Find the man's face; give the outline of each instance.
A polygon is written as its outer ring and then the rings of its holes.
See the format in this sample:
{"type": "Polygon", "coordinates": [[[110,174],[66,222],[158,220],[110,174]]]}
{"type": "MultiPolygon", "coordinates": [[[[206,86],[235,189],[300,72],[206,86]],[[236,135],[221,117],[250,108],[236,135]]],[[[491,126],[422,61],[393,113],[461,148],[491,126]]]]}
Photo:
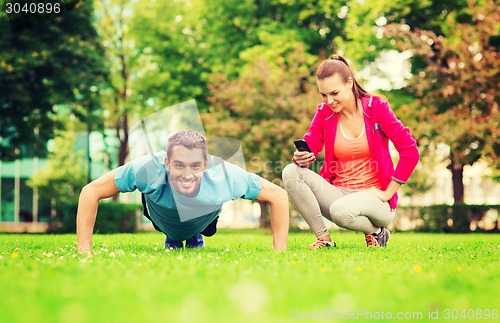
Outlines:
{"type": "Polygon", "coordinates": [[[194,197],[198,194],[203,174],[207,167],[207,162],[203,155],[202,150],[197,148],[189,149],[183,146],[176,146],[173,147],[170,161],[166,156],[165,161],[166,168],[169,175],[170,185],[178,192],[188,197],[194,197]]]}

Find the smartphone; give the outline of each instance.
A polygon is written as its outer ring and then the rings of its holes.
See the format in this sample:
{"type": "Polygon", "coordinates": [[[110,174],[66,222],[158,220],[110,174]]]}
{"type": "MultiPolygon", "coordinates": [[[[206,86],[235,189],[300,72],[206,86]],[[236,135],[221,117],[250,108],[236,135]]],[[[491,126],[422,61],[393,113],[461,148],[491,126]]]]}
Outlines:
{"type": "Polygon", "coordinates": [[[296,139],[298,140],[294,140],[294,144],[296,147],[298,151],[304,151],[311,152],[311,150],[308,145],[306,141],[302,139],[296,139]]]}

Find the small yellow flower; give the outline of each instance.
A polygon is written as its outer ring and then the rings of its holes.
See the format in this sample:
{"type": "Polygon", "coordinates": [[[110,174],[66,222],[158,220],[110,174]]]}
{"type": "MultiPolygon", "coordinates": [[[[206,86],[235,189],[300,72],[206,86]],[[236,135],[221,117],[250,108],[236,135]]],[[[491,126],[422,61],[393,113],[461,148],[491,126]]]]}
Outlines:
{"type": "Polygon", "coordinates": [[[357,267],[356,268],[356,272],[359,272],[357,273],[362,272],[362,268],[359,266],[357,267]]]}
{"type": "Polygon", "coordinates": [[[11,258],[14,259],[19,257],[19,254],[15,252],[11,254],[11,258]]]}
{"type": "Polygon", "coordinates": [[[456,268],[457,272],[461,272],[463,269],[459,266],[456,268]]]}
{"type": "Polygon", "coordinates": [[[327,268],[323,266],[323,267],[320,268],[320,271],[324,273],[327,272],[327,268]]]}
{"type": "Polygon", "coordinates": [[[414,269],[414,271],[418,273],[422,271],[422,267],[418,265],[415,265],[413,269],[414,269]]]}
{"type": "Polygon", "coordinates": [[[292,260],[291,263],[293,265],[297,264],[297,261],[296,260],[292,260]]]}

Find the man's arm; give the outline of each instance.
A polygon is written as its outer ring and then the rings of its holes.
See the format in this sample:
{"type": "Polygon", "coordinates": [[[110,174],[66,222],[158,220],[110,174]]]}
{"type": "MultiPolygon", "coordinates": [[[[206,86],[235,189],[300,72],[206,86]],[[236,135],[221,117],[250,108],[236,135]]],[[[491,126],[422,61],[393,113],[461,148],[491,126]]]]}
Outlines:
{"type": "Polygon", "coordinates": [[[271,224],[273,239],[273,246],[275,250],[280,251],[286,250],[287,244],[289,225],[289,201],[287,192],[282,188],[270,182],[265,179],[261,178],[262,182],[262,188],[258,197],[257,200],[263,202],[268,202],[270,205],[270,210],[271,224]]]}
{"type": "Polygon", "coordinates": [[[78,252],[84,252],[89,253],[92,246],[92,236],[96,218],[98,206],[98,204],[101,199],[110,197],[120,192],[119,191],[114,181],[115,169],[88,184],[83,188],[80,194],[77,213],[77,236],[78,252]]]}

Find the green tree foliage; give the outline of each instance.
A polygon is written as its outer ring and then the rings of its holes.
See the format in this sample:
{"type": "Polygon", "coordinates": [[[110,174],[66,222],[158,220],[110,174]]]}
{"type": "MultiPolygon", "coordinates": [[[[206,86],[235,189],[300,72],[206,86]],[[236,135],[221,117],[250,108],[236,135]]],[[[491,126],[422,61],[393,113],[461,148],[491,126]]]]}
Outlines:
{"type": "Polygon", "coordinates": [[[235,79],[255,55],[249,54],[254,48],[260,52],[264,47],[274,60],[283,60],[273,53],[280,53],[280,47],[269,46],[284,46],[271,38],[280,38],[282,43],[300,41],[307,45],[306,50],[315,56],[331,43],[324,39],[330,34],[341,34],[342,21],[330,14],[340,3],[328,1],[267,1],[195,0],[187,2],[138,1],[135,7],[132,24],[136,40],[136,49],[140,50],[144,68],[138,84],[144,102],[154,104],[156,109],[193,98],[197,100],[202,111],[208,108],[207,98],[210,94],[209,90],[210,74],[224,74],[229,79],[235,79]]]}
{"type": "Polygon", "coordinates": [[[263,11],[268,12],[265,16],[270,21],[274,22],[271,26],[287,30],[294,30],[298,33],[300,41],[307,45],[307,52],[316,56],[325,57],[332,51],[333,47],[331,40],[335,37],[344,38],[346,23],[343,13],[343,9],[351,1],[307,0],[274,0],[267,4],[267,1],[260,1],[263,11]]]}
{"type": "MultiPolygon", "coordinates": [[[[283,0],[261,1],[250,0],[240,1],[222,0],[199,0],[196,5],[203,14],[196,22],[194,28],[199,34],[206,46],[205,59],[204,59],[213,73],[224,73],[231,79],[237,77],[245,62],[241,60],[244,52],[256,46],[265,46],[270,36],[279,37],[287,36],[290,42],[301,42],[306,45],[305,49],[309,54],[325,56],[325,52],[331,50],[331,41],[332,35],[343,35],[344,20],[338,17],[337,13],[347,1],[309,0],[283,0]]],[[[279,51],[278,47],[267,49],[279,51]]]]}
{"type": "Polygon", "coordinates": [[[102,63],[102,52],[97,35],[92,25],[92,1],[68,1],[68,10],[63,15],[30,28],[27,21],[20,21],[18,25],[25,28],[12,29],[5,10],[0,11],[0,115],[0,159],[13,159],[28,155],[25,148],[39,155],[43,155],[45,151],[45,142],[54,136],[54,131],[65,126],[54,118],[56,104],[70,104],[76,116],[83,120],[90,117],[98,107],[98,92],[106,75],[106,71],[102,63]]]}
{"type": "Polygon", "coordinates": [[[384,28],[389,24],[402,24],[407,28],[411,30],[427,29],[441,35],[447,27],[443,21],[449,14],[467,7],[467,0],[452,0],[448,1],[430,0],[385,0],[373,1],[362,0],[348,2],[340,13],[346,19],[344,37],[338,36],[334,38],[335,49],[344,53],[346,57],[361,66],[374,62],[384,50],[399,49],[396,39],[387,35],[384,28]]]}
{"type": "Polygon", "coordinates": [[[134,14],[130,23],[133,31],[135,48],[140,54],[140,70],[137,74],[135,89],[141,101],[143,115],[162,108],[195,98],[199,105],[206,108],[206,99],[208,92],[205,83],[209,69],[205,63],[206,51],[206,42],[194,28],[194,21],[200,20],[204,13],[199,11],[196,6],[182,1],[138,1],[134,7],[134,14]]]}

